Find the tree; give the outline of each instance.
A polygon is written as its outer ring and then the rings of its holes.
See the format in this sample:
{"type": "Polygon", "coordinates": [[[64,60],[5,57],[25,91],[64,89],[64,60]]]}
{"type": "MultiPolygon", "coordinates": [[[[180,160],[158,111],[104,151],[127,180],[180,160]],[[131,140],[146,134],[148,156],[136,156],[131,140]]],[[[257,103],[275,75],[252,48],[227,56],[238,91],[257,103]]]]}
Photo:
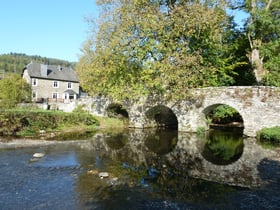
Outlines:
{"type": "Polygon", "coordinates": [[[26,83],[26,81],[22,79],[19,75],[15,74],[12,74],[0,80],[0,107],[5,109],[6,108],[13,108],[19,103],[25,101],[30,101],[31,94],[31,90],[30,85],[26,83]]]}
{"type": "Polygon", "coordinates": [[[241,9],[248,13],[249,16],[245,25],[245,30],[250,46],[250,50],[248,54],[249,59],[255,75],[256,79],[259,84],[263,83],[269,85],[273,85],[280,86],[280,39],[280,0],[242,0],[233,6],[236,8],[241,9]]]}
{"type": "Polygon", "coordinates": [[[87,41],[83,49],[83,55],[76,67],[83,88],[93,94],[101,93],[120,98],[126,97],[130,98],[140,94],[159,94],[163,96],[175,98],[184,97],[188,88],[210,86],[229,85],[233,83],[234,69],[237,64],[230,48],[234,42],[231,38],[232,29],[231,20],[226,14],[224,1],[220,0],[198,1],[170,1],[160,0],[156,1],[142,0],[101,0],[97,1],[101,8],[101,16],[99,20],[98,30],[92,39],[87,41]]]}

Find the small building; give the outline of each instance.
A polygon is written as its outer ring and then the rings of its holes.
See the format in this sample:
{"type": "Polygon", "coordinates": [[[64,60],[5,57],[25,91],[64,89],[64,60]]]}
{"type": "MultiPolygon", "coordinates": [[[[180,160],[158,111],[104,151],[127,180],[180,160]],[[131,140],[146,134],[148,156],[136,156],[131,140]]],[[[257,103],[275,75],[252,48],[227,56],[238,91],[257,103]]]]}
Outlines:
{"type": "Polygon", "coordinates": [[[32,101],[36,102],[61,103],[68,103],[75,100],[79,97],[79,81],[78,77],[76,73],[72,68],[64,67],[57,65],[50,65],[35,63],[31,62],[23,68],[22,77],[31,85],[32,93],[32,101]]]}

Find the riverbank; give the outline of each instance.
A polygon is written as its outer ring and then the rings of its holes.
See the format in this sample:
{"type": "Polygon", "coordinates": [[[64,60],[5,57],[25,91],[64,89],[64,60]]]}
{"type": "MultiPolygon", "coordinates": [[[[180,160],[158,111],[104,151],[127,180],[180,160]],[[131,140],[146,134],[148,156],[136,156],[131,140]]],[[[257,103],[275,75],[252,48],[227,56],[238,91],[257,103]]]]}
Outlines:
{"type": "Polygon", "coordinates": [[[71,113],[36,109],[35,110],[17,109],[11,109],[7,110],[1,110],[0,115],[0,142],[7,142],[16,139],[56,140],[66,140],[85,139],[94,135],[97,130],[111,128],[123,128],[125,125],[125,120],[106,118],[98,117],[94,116],[87,112],[82,110],[75,110],[71,113]]]}
{"type": "Polygon", "coordinates": [[[102,117],[93,116],[98,121],[97,126],[74,125],[70,126],[64,126],[59,129],[47,131],[43,130],[38,135],[34,136],[24,136],[20,137],[10,136],[0,136],[0,149],[19,148],[34,147],[51,145],[60,144],[69,144],[74,143],[78,141],[86,141],[93,136],[100,132],[108,131],[113,132],[118,132],[126,128],[128,126],[124,120],[114,118],[102,117]]]}
{"type": "MultiPolygon", "coordinates": [[[[36,139],[38,140],[26,139],[12,139],[8,140],[4,139],[0,139],[0,149],[10,149],[19,148],[36,147],[50,145],[52,145],[66,143],[65,141],[58,141],[42,140],[36,139]]],[[[69,143],[70,143],[70,141],[66,142],[69,143]]]]}

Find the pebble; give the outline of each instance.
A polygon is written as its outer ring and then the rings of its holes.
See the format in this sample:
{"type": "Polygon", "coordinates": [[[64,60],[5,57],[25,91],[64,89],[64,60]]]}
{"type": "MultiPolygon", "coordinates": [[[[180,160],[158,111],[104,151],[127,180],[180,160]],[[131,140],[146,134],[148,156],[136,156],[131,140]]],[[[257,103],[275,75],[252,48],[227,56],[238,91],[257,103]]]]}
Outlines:
{"type": "Polygon", "coordinates": [[[43,153],[34,153],[33,156],[35,158],[41,158],[45,156],[45,154],[43,153]]]}
{"type": "Polygon", "coordinates": [[[101,179],[109,177],[109,173],[107,172],[100,172],[98,175],[101,179]]]}

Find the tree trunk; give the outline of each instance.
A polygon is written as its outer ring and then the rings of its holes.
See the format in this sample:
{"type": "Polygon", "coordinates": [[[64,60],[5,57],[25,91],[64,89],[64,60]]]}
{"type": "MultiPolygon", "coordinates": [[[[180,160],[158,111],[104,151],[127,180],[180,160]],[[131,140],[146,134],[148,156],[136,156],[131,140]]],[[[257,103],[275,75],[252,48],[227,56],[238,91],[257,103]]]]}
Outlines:
{"type": "Polygon", "coordinates": [[[253,70],[256,80],[258,84],[262,84],[263,78],[267,73],[267,71],[263,66],[263,58],[261,58],[259,53],[259,49],[253,48],[249,57],[250,62],[253,68],[253,70]]]}

